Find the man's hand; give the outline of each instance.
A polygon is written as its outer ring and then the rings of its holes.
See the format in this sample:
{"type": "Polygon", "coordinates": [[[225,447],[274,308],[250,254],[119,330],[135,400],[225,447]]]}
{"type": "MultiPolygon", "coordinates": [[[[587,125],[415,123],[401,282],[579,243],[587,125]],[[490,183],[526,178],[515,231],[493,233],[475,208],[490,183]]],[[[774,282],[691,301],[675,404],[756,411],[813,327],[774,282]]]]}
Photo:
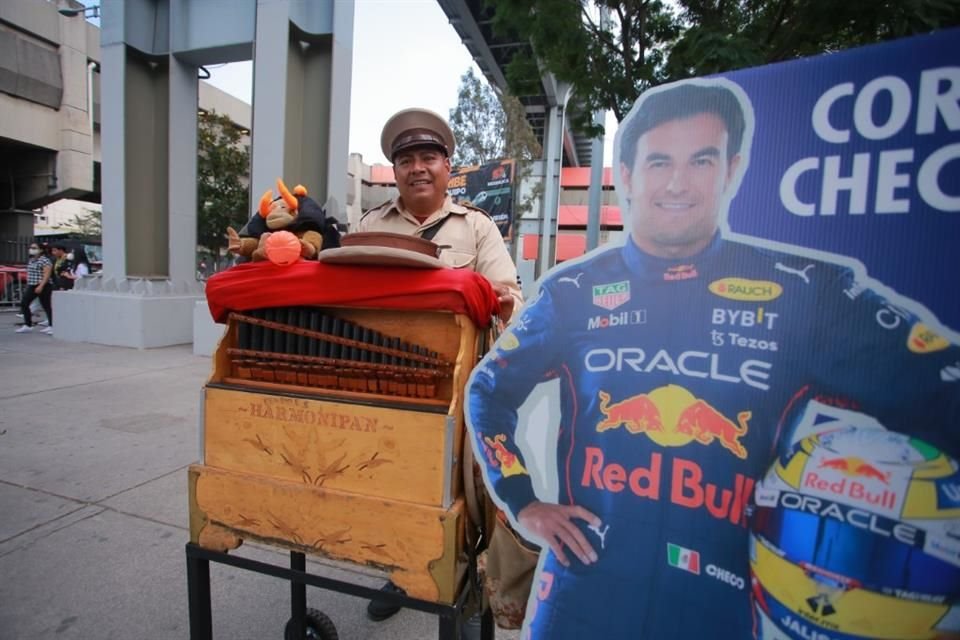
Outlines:
{"type": "Polygon", "coordinates": [[[44,286],[43,284],[39,284],[41,285],[36,286],[34,292],[38,295],[42,293],[44,286]]]}
{"type": "Polygon", "coordinates": [[[512,315],[515,304],[515,300],[509,289],[505,285],[493,283],[493,288],[497,296],[500,307],[500,317],[505,322],[509,322],[512,315]]]}
{"type": "Polygon", "coordinates": [[[516,517],[522,526],[548,543],[560,563],[565,566],[569,566],[569,562],[563,550],[564,546],[568,547],[581,562],[588,565],[596,562],[598,558],[596,553],[580,530],[572,520],[576,518],[586,521],[592,526],[599,526],[602,522],[597,516],[580,506],[559,505],[535,501],[523,508],[516,517]]]}

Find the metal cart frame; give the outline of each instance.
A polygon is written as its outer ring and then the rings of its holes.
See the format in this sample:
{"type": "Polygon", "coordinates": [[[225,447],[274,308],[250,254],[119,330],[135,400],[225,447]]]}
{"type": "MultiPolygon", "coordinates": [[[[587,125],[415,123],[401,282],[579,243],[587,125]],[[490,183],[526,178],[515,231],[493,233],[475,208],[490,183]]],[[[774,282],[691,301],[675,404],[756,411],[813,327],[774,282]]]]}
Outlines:
{"type": "MultiPolygon", "coordinates": [[[[210,581],[210,561],[290,581],[291,591],[291,620],[302,637],[304,633],[306,612],[306,585],[368,599],[382,599],[404,607],[439,616],[438,640],[459,640],[462,621],[475,583],[475,563],[471,561],[467,579],[454,604],[449,605],[412,598],[403,594],[384,593],[377,589],[306,572],[306,558],[304,552],[290,551],[290,568],[203,548],[193,543],[186,543],[186,551],[189,609],[190,640],[212,640],[212,615],[210,581]]],[[[494,640],[494,621],[491,609],[486,606],[481,615],[481,640],[494,640]]]]}

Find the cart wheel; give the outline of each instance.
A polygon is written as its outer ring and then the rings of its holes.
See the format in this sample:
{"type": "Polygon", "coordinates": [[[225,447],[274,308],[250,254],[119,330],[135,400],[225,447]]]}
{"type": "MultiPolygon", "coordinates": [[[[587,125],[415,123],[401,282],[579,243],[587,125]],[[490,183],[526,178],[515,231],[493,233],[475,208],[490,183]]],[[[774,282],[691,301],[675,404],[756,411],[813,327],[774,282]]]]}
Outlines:
{"type": "MultiPolygon", "coordinates": [[[[331,619],[324,613],[314,608],[307,608],[305,615],[305,634],[304,638],[307,640],[338,640],[338,634],[335,626],[331,619]]],[[[293,626],[294,622],[292,618],[287,624],[284,633],[284,640],[304,640],[301,638],[296,638],[294,633],[293,626]]]]}

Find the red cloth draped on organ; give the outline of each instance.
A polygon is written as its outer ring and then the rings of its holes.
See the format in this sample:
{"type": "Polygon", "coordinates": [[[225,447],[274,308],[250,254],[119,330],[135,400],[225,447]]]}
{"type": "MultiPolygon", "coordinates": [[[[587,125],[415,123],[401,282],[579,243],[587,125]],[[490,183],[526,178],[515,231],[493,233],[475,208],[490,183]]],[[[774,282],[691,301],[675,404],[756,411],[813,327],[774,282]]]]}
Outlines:
{"type": "Polygon", "coordinates": [[[474,272],[460,269],[424,269],[401,267],[357,266],[308,261],[301,261],[288,266],[278,266],[266,261],[241,264],[212,276],[206,284],[206,297],[211,314],[215,321],[225,323],[229,312],[281,306],[342,306],[410,310],[444,310],[467,315],[480,328],[488,327],[492,316],[500,312],[497,297],[488,281],[474,272]]]}

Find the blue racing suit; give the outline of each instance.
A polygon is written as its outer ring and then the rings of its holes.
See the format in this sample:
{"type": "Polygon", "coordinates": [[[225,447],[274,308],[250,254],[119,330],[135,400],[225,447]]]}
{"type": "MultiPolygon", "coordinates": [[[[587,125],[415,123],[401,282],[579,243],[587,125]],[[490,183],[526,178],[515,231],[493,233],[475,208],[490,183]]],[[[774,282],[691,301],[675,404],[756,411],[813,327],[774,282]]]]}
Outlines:
{"type": "Polygon", "coordinates": [[[565,569],[549,551],[535,585],[527,623],[533,639],[579,638],[634,639],[751,638],[753,631],[745,509],[756,483],[771,463],[778,445],[789,438],[791,417],[810,400],[849,407],[874,417],[888,428],[916,436],[956,457],[960,450],[960,374],[960,350],[910,313],[856,282],[850,268],[723,239],[718,234],[701,254],[681,260],[665,260],[642,253],[632,241],[553,271],[537,295],[477,367],[469,383],[467,418],[488,484],[512,518],[537,498],[517,438],[517,411],[537,384],[558,378],[560,408],[557,456],[560,504],[581,505],[603,520],[598,528],[576,521],[600,558],[586,566],[568,551],[571,566],[565,569]]]}

